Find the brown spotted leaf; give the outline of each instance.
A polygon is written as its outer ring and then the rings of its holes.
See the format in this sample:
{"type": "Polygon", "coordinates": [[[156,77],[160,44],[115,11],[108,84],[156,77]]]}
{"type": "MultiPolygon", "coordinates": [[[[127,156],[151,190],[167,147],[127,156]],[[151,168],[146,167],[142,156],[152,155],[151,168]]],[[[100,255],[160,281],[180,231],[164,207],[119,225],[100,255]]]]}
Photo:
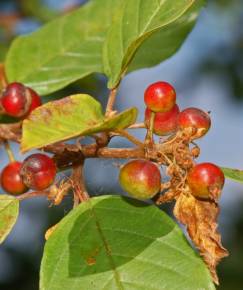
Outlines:
{"type": "Polygon", "coordinates": [[[181,194],[178,198],[175,205],[174,210],[174,214],[177,219],[187,227],[188,234],[200,252],[211,273],[214,282],[218,285],[218,277],[216,271],[216,267],[222,258],[228,255],[228,251],[222,246],[221,241],[221,237],[217,229],[217,219],[219,212],[219,208],[217,203],[211,201],[207,201],[197,200],[194,196],[190,195],[181,194]]]}
{"type": "Polygon", "coordinates": [[[132,108],[113,116],[109,117],[105,117],[102,111],[102,107],[100,103],[90,96],[85,94],[76,94],[56,101],[50,102],[34,110],[28,118],[23,121],[23,133],[21,143],[21,148],[23,152],[29,150],[46,146],[50,144],[66,140],[80,136],[86,136],[101,132],[127,128],[136,121],[137,113],[137,108],[132,108]]]}
{"type": "Polygon", "coordinates": [[[3,194],[1,194],[0,197],[0,243],[2,243],[6,238],[12,229],[16,222],[18,216],[19,208],[19,201],[15,198],[11,196],[3,194]]]}

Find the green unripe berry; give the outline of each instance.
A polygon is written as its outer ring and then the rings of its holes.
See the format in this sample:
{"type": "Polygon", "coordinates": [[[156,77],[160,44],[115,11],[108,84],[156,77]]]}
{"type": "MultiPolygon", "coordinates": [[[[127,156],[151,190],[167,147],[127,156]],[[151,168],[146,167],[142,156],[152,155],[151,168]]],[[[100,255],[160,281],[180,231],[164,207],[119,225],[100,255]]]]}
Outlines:
{"type": "Polygon", "coordinates": [[[127,163],[121,168],[119,177],[119,181],[122,188],[129,194],[133,197],[140,199],[147,199],[151,198],[157,194],[160,190],[161,182],[161,175],[158,166],[151,162],[146,160],[134,160],[127,163]]]}

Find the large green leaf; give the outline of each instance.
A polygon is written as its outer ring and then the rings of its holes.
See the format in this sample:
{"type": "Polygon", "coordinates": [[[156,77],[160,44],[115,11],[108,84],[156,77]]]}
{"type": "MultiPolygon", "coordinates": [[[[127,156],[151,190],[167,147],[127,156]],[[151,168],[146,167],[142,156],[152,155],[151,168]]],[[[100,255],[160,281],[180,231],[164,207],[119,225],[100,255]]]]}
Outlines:
{"type": "Polygon", "coordinates": [[[205,0],[196,0],[191,6],[184,14],[175,21],[161,28],[155,33],[145,40],[136,53],[131,63],[128,68],[128,71],[131,71],[156,65],[168,58],[175,53],[182,44],[184,40],[193,27],[200,10],[205,0]]]}
{"type": "Polygon", "coordinates": [[[20,81],[32,87],[41,94],[47,94],[63,87],[94,72],[104,72],[109,78],[109,87],[115,87],[125,73],[139,68],[148,67],[159,63],[170,56],[177,50],[192,27],[205,0],[122,0],[92,0],[76,11],[51,22],[35,32],[27,36],[22,36],[16,39],[10,49],[6,59],[7,75],[10,81],[20,81]]]}
{"type": "Polygon", "coordinates": [[[186,240],[181,230],[169,217],[155,206],[116,196],[104,196],[94,198],[75,209],[62,220],[47,242],[45,246],[41,269],[40,290],[47,290],[67,289],[78,290],[176,290],[208,290],[215,289],[208,271],[202,260],[194,251],[186,240]]]}
{"type": "Polygon", "coordinates": [[[127,70],[130,63],[132,62],[130,70],[154,65],[169,57],[177,50],[192,27],[199,12],[205,1],[203,0],[181,0],[177,1],[167,0],[136,0],[130,1],[124,1],[119,13],[107,36],[103,51],[104,61],[104,69],[109,78],[109,87],[113,87],[118,84],[122,76],[127,70]]]}
{"type": "Polygon", "coordinates": [[[0,243],[2,243],[6,238],[9,233],[12,229],[16,221],[18,216],[19,206],[19,202],[16,198],[6,195],[0,195],[0,243]]]}
{"type": "Polygon", "coordinates": [[[243,170],[229,168],[221,167],[221,168],[224,173],[225,177],[226,177],[233,180],[237,182],[239,182],[243,183],[243,170]]]}
{"type": "Polygon", "coordinates": [[[103,115],[101,104],[89,95],[79,94],[48,103],[34,110],[30,116],[23,123],[23,130],[21,146],[21,151],[26,151],[31,149],[38,148],[57,142],[66,140],[78,136],[85,135],[89,135],[100,132],[126,128],[136,121],[137,113],[137,108],[132,108],[114,116],[107,118],[103,115]]]}
{"type": "Polygon", "coordinates": [[[33,88],[43,95],[57,90],[64,87],[72,82],[94,72],[102,72],[102,48],[106,32],[111,22],[114,11],[117,5],[121,0],[92,0],[79,9],[65,16],[63,16],[45,25],[40,29],[32,34],[18,37],[13,43],[8,53],[6,61],[6,70],[9,81],[20,81],[33,88]]]}

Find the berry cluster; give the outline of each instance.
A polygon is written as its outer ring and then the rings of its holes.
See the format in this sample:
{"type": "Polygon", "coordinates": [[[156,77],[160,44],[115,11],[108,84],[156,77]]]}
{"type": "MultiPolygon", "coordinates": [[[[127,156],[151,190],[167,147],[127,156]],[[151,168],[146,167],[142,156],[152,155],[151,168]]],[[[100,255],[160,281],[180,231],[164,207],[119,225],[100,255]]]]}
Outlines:
{"type": "Polygon", "coordinates": [[[28,87],[27,87],[21,83],[15,82],[8,84],[7,86],[2,93],[0,97],[0,112],[1,112],[6,115],[13,117],[20,118],[22,119],[27,117],[33,110],[41,105],[41,99],[39,95],[32,89],[28,87]]]}
{"type": "Polygon", "coordinates": [[[25,159],[22,166],[20,170],[20,174],[23,178],[23,182],[30,188],[36,190],[43,190],[47,188],[53,183],[56,173],[56,166],[53,160],[48,156],[43,154],[37,153],[31,155],[25,159]]]}
{"type": "MultiPolygon", "coordinates": [[[[194,140],[205,135],[211,126],[211,122],[209,114],[197,108],[188,108],[180,112],[180,110],[176,102],[176,92],[172,85],[166,82],[156,82],[147,88],[144,95],[144,100],[147,107],[145,113],[145,119],[144,123],[148,130],[152,129],[153,133],[159,136],[164,136],[169,135],[167,142],[176,145],[176,150],[172,151],[177,162],[176,165],[169,162],[167,171],[171,177],[175,176],[180,177],[180,174],[173,173],[179,169],[175,167],[180,165],[185,172],[186,169],[186,179],[185,183],[189,188],[195,197],[205,199],[209,198],[216,199],[218,198],[224,184],[224,176],[220,168],[213,164],[209,163],[196,164],[190,160],[187,166],[183,158],[176,158],[176,155],[188,155],[188,151],[183,150],[184,143],[188,144],[194,140]],[[182,159],[183,167],[179,161],[182,159]]],[[[11,194],[20,194],[26,192],[29,188],[35,190],[40,191],[46,189],[53,183],[56,173],[56,166],[52,159],[46,155],[42,154],[33,154],[24,160],[23,164],[19,162],[12,162],[3,169],[1,176],[1,183],[4,190],[11,194]]],[[[141,160],[134,160],[129,162],[122,167],[119,178],[120,183],[124,190],[132,196],[141,199],[151,198],[164,189],[160,173],[159,162],[153,163],[153,157],[141,160]]],[[[31,89],[19,83],[11,83],[5,89],[0,99],[0,104],[6,114],[16,117],[23,117],[29,114],[32,110],[41,105],[40,97],[31,89]]],[[[196,158],[199,154],[199,147],[194,147],[190,152],[191,159],[196,158]]]]}
{"type": "Polygon", "coordinates": [[[33,154],[27,157],[22,163],[17,161],[10,162],[2,171],[0,179],[2,188],[8,193],[13,195],[17,195],[22,194],[30,189],[40,191],[45,189],[49,187],[54,181],[56,174],[56,166],[53,160],[48,156],[44,154],[36,153],[38,154],[33,154]]]}
{"type": "MultiPolygon", "coordinates": [[[[29,189],[37,190],[39,191],[48,188],[54,181],[56,173],[56,166],[52,159],[46,155],[42,154],[33,154],[25,159],[23,163],[16,161],[12,161],[2,170],[1,177],[1,186],[7,193],[15,195],[21,194],[25,192],[29,189]]],[[[14,82],[7,85],[0,97],[0,111],[4,114],[13,117],[23,119],[27,117],[33,110],[41,105],[41,98],[34,90],[21,83],[14,82]]]]}
{"type": "MultiPolygon", "coordinates": [[[[183,146],[205,135],[210,128],[211,122],[209,114],[197,108],[188,108],[180,112],[178,105],[176,103],[176,92],[172,85],[166,82],[156,82],[147,88],[144,95],[144,100],[147,107],[145,113],[145,125],[148,129],[152,126],[153,133],[159,136],[171,135],[168,142],[177,143],[174,158],[179,151],[183,158],[183,146]],[[182,142],[179,136],[183,136],[182,142]]],[[[135,160],[129,162],[123,166],[120,172],[119,180],[122,188],[132,196],[141,199],[147,199],[152,197],[165,188],[161,182],[161,175],[158,165],[148,160],[135,160]]],[[[184,189],[188,186],[190,191],[195,197],[205,199],[218,199],[224,183],[224,174],[218,166],[210,163],[203,163],[195,165],[193,160],[187,167],[184,162],[182,169],[186,173],[185,185],[184,189]]],[[[175,171],[179,171],[177,167],[180,163],[180,158],[177,158],[178,164],[173,164],[170,160],[168,163],[168,171],[172,177],[176,176],[175,182],[179,183],[176,179],[180,174],[174,174],[170,172],[171,168],[175,171]]],[[[199,155],[199,147],[194,147],[190,152],[192,160],[199,155]]]]}
{"type": "MultiPolygon", "coordinates": [[[[222,247],[220,235],[217,231],[217,218],[219,211],[218,201],[224,184],[224,175],[219,167],[211,163],[204,163],[196,164],[195,159],[200,155],[200,148],[196,145],[195,140],[204,136],[210,128],[211,122],[209,114],[197,108],[187,108],[181,111],[176,101],[176,91],[168,82],[156,82],[147,88],[144,95],[144,99],[146,106],[144,124],[134,124],[129,128],[147,128],[147,133],[144,141],[142,142],[125,130],[106,131],[92,136],[96,141],[91,144],[80,144],[78,138],[76,144],[60,143],[52,144],[43,148],[48,152],[54,154],[53,158],[41,153],[32,154],[22,162],[15,161],[8,143],[8,136],[3,136],[2,141],[9,156],[10,162],[3,170],[0,177],[2,188],[8,193],[14,195],[23,195],[17,198],[22,199],[34,196],[46,195],[53,205],[59,205],[72,188],[74,199],[74,207],[90,198],[85,187],[83,170],[85,158],[98,157],[133,159],[121,167],[119,179],[122,188],[130,195],[138,199],[152,199],[157,205],[176,200],[173,212],[177,220],[186,226],[188,234],[198,249],[209,269],[214,281],[218,283],[216,268],[219,261],[229,253],[222,247]],[[115,136],[123,136],[137,146],[133,148],[108,148],[109,142],[115,136]],[[58,169],[69,169],[72,165],[72,173],[69,179],[64,178],[58,183],[53,184],[58,169]],[[163,164],[166,168],[167,181],[162,179],[160,168],[163,164]],[[154,134],[160,137],[158,142],[154,142],[154,134]],[[34,192],[27,192],[30,188],[34,192]]],[[[0,111],[7,115],[19,118],[20,129],[23,120],[30,112],[41,104],[39,96],[31,89],[19,83],[12,83],[7,86],[0,98],[0,111]]],[[[117,113],[112,110],[112,106],[107,106],[106,112],[117,113]]],[[[54,229],[50,229],[47,234],[48,237],[54,229]]],[[[109,119],[109,113],[105,116],[109,119]]],[[[112,90],[111,97],[114,98],[112,90]]]]}
{"type": "Polygon", "coordinates": [[[145,123],[147,128],[149,128],[152,112],[154,115],[154,123],[153,130],[154,134],[160,136],[169,135],[176,132],[179,129],[195,128],[194,133],[193,139],[199,138],[206,134],[210,127],[211,123],[209,115],[203,111],[197,108],[188,108],[180,112],[178,105],[176,103],[176,94],[175,90],[169,83],[165,82],[156,82],[148,87],[145,92],[144,96],[144,100],[147,107],[145,113],[145,123]]]}

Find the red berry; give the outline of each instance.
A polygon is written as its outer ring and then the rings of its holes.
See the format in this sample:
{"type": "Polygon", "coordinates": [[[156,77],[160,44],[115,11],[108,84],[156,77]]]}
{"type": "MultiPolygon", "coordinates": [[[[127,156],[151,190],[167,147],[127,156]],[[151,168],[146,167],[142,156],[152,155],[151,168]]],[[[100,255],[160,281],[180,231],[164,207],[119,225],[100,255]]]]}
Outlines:
{"type": "Polygon", "coordinates": [[[8,193],[15,195],[21,194],[27,191],[28,189],[26,185],[24,183],[20,174],[20,171],[22,164],[21,162],[14,161],[16,162],[9,163],[6,167],[5,166],[1,174],[1,185],[4,190],[8,193]]]}
{"type": "Polygon", "coordinates": [[[176,99],[176,93],[174,88],[169,83],[165,82],[158,82],[151,84],[146,90],[144,96],[144,100],[147,107],[151,110],[155,112],[165,112],[171,110],[174,105],[175,105],[176,99]]]}
{"type": "Polygon", "coordinates": [[[161,176],[159,168],[153,163],[149,161],[145,160],[134,160],[127,163],[121,168],[119,176],[119,181],[123,189],[130,194],[130,195],[139,199],[147,199],[151,198],[155,195],[160,191],[161,181],[161,176]]]}
{"type": "Polygon", "coordinates": [[[32,101],[30,106],[29,113],[36,108],[40,106],[41,106],[42,103],[41,100],[40,96],[37,93],[37,92],[32,89],[28,87],[27,89],[28,89],[31,95],[32,99],[32,101]]]}
{"type": "Polygon", "coordinates": [[[2,96],[1,97],[1,105],[4,113],[10,116],[15,117],[21,117],[25,115],[29,108],[31,101],[31,96],[27,91],[26,87],[24,85],[20,83],[15,82],[10,84],[9,84],[3,92],[2,96]]]}
{"type": "Polygon", "coordinates": [[[191,190],[193,195],[200,198],[211,198],[216,199],[220,196],[222,188],[223,188],[225,179],[222,170],[217,166],[211,163],[201,163],[192,168],[192,170],[188,173],[187,180],[189,187],[191,190]]]}
{"type": "Polygon", "coordinates": [[[3,113],[5,113],[5,114],[13,117],[24,118],[28,115],[29,115],[32,110],[41,105],[41,101],[40,97],[35,91],[30,88],[26,87],[23,84],[15,82],[10,84],[9,84],[4,91],[2,95],[0,100],[3,113]]]}
{"type": "Polygon", "coordinates": [[[203,136],[207,133],[210,128],[211,124],[211,120],[209,114],[197,108],[187,108],[180,113],[178,118],[178,122],[179,128],[183,130],[183,129],[192,128],[196,129],[195,133],[194,134],[193,139],[195,139],[199,138],[203,136]]]}
{"type": "Polygon", "coordinates": [[[53,182],[55,178],[56,172],[56,166],[53,160],[48,156],[44,154],[36,153],[38,154],[33,154],[26,158],[23,163],[21,170],[21,175],[25,184],[30,188],[36,190],[43,190],[49,187],[53,182]]]}
{"type": "Polygon", "coordinates": [[[28,90],[30,94],[32,99],[31,102],[30,106],[28,111],[24,117],[27,117],[33,110],[42,105],[41,99],[39,95],[32,89],[28,87],[27,86],[27,90],[28,90]]]}
{"type": "MultiPolygon", "coordinates": [[[[167,112],[161,112],[155,113],[154,123],[154,127],[153,132],[157,135],[161,136],[171,134],[175,132],[176,132],[178,125],[178,117],[180,110],[179,112],[179,107],[175,104],[171,110],[167,112]]],[[[148,108],[146,108],[145,115],[145,124],[148,129],[149,126],[150,119],[151,113],[152,111],[148,108]]]]}

